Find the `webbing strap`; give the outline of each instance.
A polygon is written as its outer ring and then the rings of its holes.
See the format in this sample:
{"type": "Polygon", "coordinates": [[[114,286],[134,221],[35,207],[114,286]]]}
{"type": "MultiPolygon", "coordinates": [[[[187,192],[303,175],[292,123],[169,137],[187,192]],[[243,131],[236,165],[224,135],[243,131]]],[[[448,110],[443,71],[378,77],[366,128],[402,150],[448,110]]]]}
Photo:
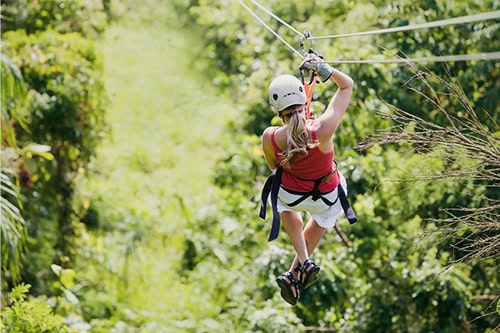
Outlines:
{"type": "Polygon", "coordinates": [[[331,206],[336,202],[338,198],[334,201],[332,202],[323,196],[319,189],[319,185],[320,185],[324,178],[331,175],[331,171],[327,176],[314,180],[314,189],[308,192],[298,192],[285,189],[285,191],[286,191],[293,194],[302,195],[298,199],[291,203],[287,203],[287,206],[292,207],[296,206],[297,205],[309,197],[312,197],[312,200],[315,201],[319,199],[323,199],[322,200],[326,205],[331,206]]]}
{"type": "Polygon", "coordinates": [[[351,225],[357,222],[357,218],[351,206],[350,205],[342,185],[338,185],[338,193],[341,205],[346,216],[348,220],[351,225]]]}
{"type": "Polygon", "coordinates": [[[270,194],[271,196],[271,204],[273,215],[272,225],[268,241],[271,241],[277,238],[279,233],[280,227],[280,217],[278,212],[277,207],[278,194],[281,183],[281,178],[283,167],[279,166],[275,173],[271,174],[267,179],[261,194],[261,203],[259,215],[262,219],[265,219],[266,215],[267,200],[270,194]]]}
{"type": "MultiPolygon", "coordinates": [[[[293,207],[299,204],[309,197],[312,196],[312,192],[308,192],[304,193],[296,193],[303,195],[295,201],[291,203],[287,203],[287,206],[292,207],[293,207]]],[[[319,198],[327,205],[330,206],[334,205],[337,201],[338,200],[338,196],[333,202],[329,200],[321,194],[320,194],[319,198]]],[[[314,196],[313,199],[314,201],[314,196]]]]}

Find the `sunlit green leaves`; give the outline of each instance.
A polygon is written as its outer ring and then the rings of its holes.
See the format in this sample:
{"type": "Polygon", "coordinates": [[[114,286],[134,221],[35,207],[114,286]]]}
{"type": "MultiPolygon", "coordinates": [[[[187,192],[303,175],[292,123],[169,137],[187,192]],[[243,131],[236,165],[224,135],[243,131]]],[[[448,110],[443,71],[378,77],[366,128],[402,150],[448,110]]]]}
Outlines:
{"type": "Polygon", "coordinates": [[[27,294],[31,286],[25,284],[21,284],[11,290],[10,296],[13,302],[12,306],[2,310],[0,326],[4,332],[45,332],[64,333],[77,332],[68,328],[64,323],[64,318],[53,313],[51,307],[41,299],[31,299],[27,300],[27,294]]]}
{"type": "MultiPolygon", "coordinates": [[[[357,81],[354,99],[334,139],[339,168],[349,179],[349,196],[361,222],[350,227],[343,217],[339,222],[351,245],[347,249],[333,231],[327,233],[313,257],[322,268],[319,281],[302,295],[299,305],[292,308],[281,300],[274,278],[288,268],[294,254],[285,232],[272,245],[265,242],[270,223],[257,218],[258,195],[268,171],[259,145],[262,129],[277,120],[269,110],[266,97],[269,78],[281,73],[296,73],[297,58],[234,1],[146,0],[117,3],[127,19],[112,26],[98,46],[105,54],[106,85],[113,104],[108,111],[113,133],[103,141],[102,113],[105,104],[99,57],[94,45],[76,35],[63,36],[48,32],[30,36],[19,33],[4,34],[7,48],[12,48],[13,60],[25,77],[27,123],[35,126],[36,146],[27,131],[22,134],[27,166],[34,171],[35,190],[27,194],[30,211],[27,221],[37,233],[37,245],[29,254],[26,276],[39,284],[35,293],[55,293],[59,313],[76,313],[96,332],[179,332],[279,332],[333,329],[338,332],[435,331],[487,330],[493,323],[483,310],[489,305],[475,295],[492,296],[497,281],[494,262],[480,263],[448,272],[446,266],[460,255],[457,242],[436,244],[421,237],[427,228],[439,226],[432,218],[447,216],[444,206],[480,207],[487,187],[465,177],[439,181],[422,176],[477,169],[481,163],[464,149],[391,143],[360,151],[355,149],[364,137],[394,124],[378,116],[395,114],[386,101],[444,127],[446,119],[420,95],[426,87],[414,80],[413,92],[403,86],[414,73],[397,65],[338,65],[357,81]],[[77,241],[70,245],[81,250],[76,269],[69,262],[51,266],[52,259],[68,260],[53,250],[58,234],[54,221],[60,198],[52,191],[61,184],[54,170],[68,161],[69,179],[90,170],[90,177],[78,183],[77,194],[83,198],[71,204],[77,241]],[[98,143],[97,159],[92,159],[98,143]]],[[[368,30],[433,20],[494,7],[492,2],[435,3],[400,1],[395,3],[343,1],[286,2],[273,0],[264,5],[301,31],[309,28],[316,35],[368,30]]],[[[495,49],[495,25],[472,27],[468,25],[461,28],[318,42],[315,47],[329,60],[363,58],[400,51],[413,55],[495,49]]],[[[450,64],[450,72],[457,75],[471,101],[491,111],[497,106],[495,65],[479,63],[473,64],[450,64]]],[[[54,25],[60,33],[73,23],[76,31],[89,28],[80,24],[87,12],[75,13],[81,2],[56,1],[16,2],[28,6],[29,30],[54,25]],[[39,11],[33,12],[34,5],[44,3],[39,11]]],[[[314,107],[320,113],[336,89],[323,83],[316,88],[314,107]]],[[[468,117],[444,90],[439,90],[439,100],[459,118],[468,117]]],[[[297,46],[300,38],[270,18],[265,20],[297,46]]],[[[406,135],[419,133],[416,121],[402,123],[406,135]]],[[[11,182],[2,195],[16,194],[11,182]]],[[[470,131],[465,136],[470,139],[477,133],[470,131]]],[[[16,11],[3,11],[9,17],[16,11]]],[[[15,17],[17,24],[26,18],[15,17]]],[[[440,66],[430,66],[442,73],[440,66]]]]}
{"type": "Polygon", "coordinates": [[[7,172],[2,166],[2,171],[0,175],[1,179],[1,201],[0,205],[1,209],[1,247],[2,271],[8,272],[13,281],[17,281],[20,279],[22,255],[25,249],[26,235],[25,221],[21,212],[22,202],[19,191],[19,187],[12,182],[12,175],[7,172]]]}
{"type": "Polygon", "coordinates": [[[52,30],[63,33],[72,32],[78,32],[84,35],[94,35],[102,31],[106,24],[106,15],[104,11],[103,5],[100,1],[86,0],[59,0],[55,1],[51,0],[20,0],[3,4],[2,2],[2,11],[5,18],[2,28],[2,32],[20,29],[24,29],[29,33],[34,33],[39,31],[52,30]]]}
{"type": "MultiPolygon", "coordinates": [[[[336,276],[337,287],[344,286],[344,297],[332,298],[334,291],[303,295],[305,305],[320,304],[330,310],[309,312],[307,307],[296,307],[296,312],[318,326],[328,326],[347,331],[362,331],[407,330],[410,324],[414,329],[435,330],[439,316],[465,316],[469,295],[467,284],[443,282],[443,290],[458,297],[422,297],[416,307],[411,292],[426,287],[435,290],[434,280],[451,259],[446,243],[434,248],[431,242],[420,240],[426,227],[435,227],[429,220],[448,216],[442,208],[456,205],[477,207],[486,188],[459,172],[473,171],[478,165],[474,156],[456,146],[432,146],[392,141],[361,152],[352,150],[363,138],[395,124],[379,116],[393,114],[392,104],[438,126],[448,126],[447,118],[425,95],[427,87],[419,80],[408,80],[416,73],[397,64],[339,66],[356,80],[356,88],[351,106],[335,136],[336,154],[340,169],[349,179],[349,193],[361,222],[347,229],[354,251],[344,259],[340,274],[336,276]],[[437,304],[447,304],[437,313],[432,311],[437,304]],[[414,318],[424,312],[420,326],[414,318]],[[457,177],[442,177],[450,172],[457,177]]],[[[223,63],[224,87],[232,80],[238,84],[233,90],[240,95],[239,101],[247,106],[245,130],[257,136],[273,121],[266,104],[267,84],[270,77],[283,72],[294,72],[294,54],[255,20],[249,22],[245,11],[229,20],[220,15],[208,15],[208,7],[201,4],[192,11],[199,23],[207,28],[211,37],[206,44],[213,53],[216,66],[231,54],[231,58],[223,63]],[[222,36],[235,29],[240,40],[235,43],[222,36]],[[267,52],[260,52],[262,40],[268,42],[267,52]],[[237,21],[243,26],[225,30],[237,21]]],[[[361,31],[412,24],[468,14],[471,6],[477,11],[489,11],[488,5],[462,3],[458,6],[403,1],[394,4],[378,3],[366,4],[319,2],[297,5],[271,1],[265,6],[294,27],[313,27],[313,35],[361,31]]],[[[397,53],[415,57],[433,54],[465,53],[484,48],[491,44],[487,33],[482,34],[471,31],[471,24],[464,27],[385,35],[375,38],[357,38],[318,42],[315,48],[326,55],[326,59],[373,59],[383,53],[390,57],[397,53]]],[[[493,69],[494,63],[476,64],[469,68],[462,63],[449,64],[446,70],[440,65],[428,64],[429,68],[444,76],[443,80],[429,79],[439,86],[436,100],[454,116],[465,117],[460,111],[464,103],[451,97],[442,83],[452,79],[450,73],[460,75],[456,80],[469,87],[466,94],[489,105],[490,115],[497,99],[473,91],[487,91],[498,74],[493,69]]],[[[223,159],[216,180],[223,189],[228,205],[233,207],[231,214],[244,215],[237,192],[252,194],[251,187],[234,186],[244,179],[260,179],[243,176],[261,172],[258,164],[249,163],[252,146],[241,152],[231,148],[223,159]]],[[[257,9],[258,14],[294,46],[296,36],[257,9]]],[[[315,97],[319,110],[331,97],[334,89],[321,84],[316,91],[315,97]]],[[[398,124],[408,136],[420,133],[417,120],[398,124]]],[[[239,148],[255,140],[235,128],[239,148]]],[[[340,269],[325,262],[329,282],[340,269]]],[[[339,247],[329,243],[324,249],[338,251],[339,247]]],[[[219,11],[233,12],[231,7],[217,7],[219,11]]],[[[447,328],[457,329],[456,323],[446,322],[447,328]]],[[[489,124],[488,117],[483,114],[480,118],[489,124]]],[[[489,21],[487,31],[496,25],[489,21]]],[[[314,256],[323,259],[322,250],[314,256]]],[[[464,135],[471,137],[475,134],[464,131],[464,135]]],[[[465,271],[460,277],[468,279],[465,271]]],[[[459,142],[448,140],[451,145],[459,142]]],[[[252,191],[258,194],[258,186],[252,191]]]]}

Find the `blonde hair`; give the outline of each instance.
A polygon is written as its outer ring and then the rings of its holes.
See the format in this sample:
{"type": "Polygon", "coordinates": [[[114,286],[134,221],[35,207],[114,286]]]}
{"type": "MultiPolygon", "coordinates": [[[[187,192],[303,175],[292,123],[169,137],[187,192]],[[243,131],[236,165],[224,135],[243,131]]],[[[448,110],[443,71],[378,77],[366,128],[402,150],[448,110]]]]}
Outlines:
{"type": "Polygon", "coordinates": [[[291,167],[294,163],[297,157],[304,157],[308,155],[308,150],[317,146],[318,141],[310,142],[310,135],[306,125],[306,119],[298,112],[294,112],[286,113],[286,111],[293,108],[286,109],[282,115],[283,116],[288,116],[289,118],[287,132],[287,145],[285,149],[281,154],[282,159],[282,165],[285,167],[291,167]]]}

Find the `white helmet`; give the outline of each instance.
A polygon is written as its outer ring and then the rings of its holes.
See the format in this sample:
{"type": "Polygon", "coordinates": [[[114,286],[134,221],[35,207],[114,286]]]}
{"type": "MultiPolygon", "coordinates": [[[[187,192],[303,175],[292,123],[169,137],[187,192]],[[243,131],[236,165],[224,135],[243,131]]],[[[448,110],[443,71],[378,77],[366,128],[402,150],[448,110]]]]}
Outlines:
{"type": "Polygon", "coordinates": [[[269,98],[271,106],[274,112],[277,113],[293,105],[306,104],[306,97],[303,85],[299,79],[292,75],[281,75],[274,79],[271,83],[269,87],[269,98]]]}

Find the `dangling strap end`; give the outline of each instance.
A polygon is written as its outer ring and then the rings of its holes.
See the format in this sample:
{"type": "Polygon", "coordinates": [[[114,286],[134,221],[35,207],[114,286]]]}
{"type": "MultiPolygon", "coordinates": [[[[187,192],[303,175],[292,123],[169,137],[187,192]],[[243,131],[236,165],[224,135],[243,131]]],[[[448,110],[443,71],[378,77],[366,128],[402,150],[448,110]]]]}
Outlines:
{"type": "Polygon", "coordinates": [[[351,225],[357,222],[358,221],[356,216],[348,200],[342,185],[339,185],[338,188],[339,193],[339,197],[341,204],[341,205],[348,220],[351,225]]]}
{"type": "Polygon", "coordinates": [[[274,179],[275,175],[271,174],[266,180],[266,181],[262,190],[261,197],[261,201],[259,215],[260,218],[264,219],[266,218],[267,200],[271,192],[274,179]]]}
{"type": "Polygon", "coordinates": [[[278,238],[280,227],[280,219],[279,215],[274,215],[273,218],[271,230],[268,238],[268,242],[270,242],[278,238]]]}
{"type": "Polygon", "coordinates": [[[266,216],[266,209],[265,204],[264,206],[261,202],[260,212],[259,210],[259,216],[260,218],[265,220],[266,216]]]}
{"type": "Polygon", "coordinates": [[[273,214],[272,226],[268,240],[269,242],[277,238],[280,230],[280,216],[277,208],[278,194],[280,186],[283,167],[279,166],[275,173],[271,188],[271,203],[273,214]]]}

